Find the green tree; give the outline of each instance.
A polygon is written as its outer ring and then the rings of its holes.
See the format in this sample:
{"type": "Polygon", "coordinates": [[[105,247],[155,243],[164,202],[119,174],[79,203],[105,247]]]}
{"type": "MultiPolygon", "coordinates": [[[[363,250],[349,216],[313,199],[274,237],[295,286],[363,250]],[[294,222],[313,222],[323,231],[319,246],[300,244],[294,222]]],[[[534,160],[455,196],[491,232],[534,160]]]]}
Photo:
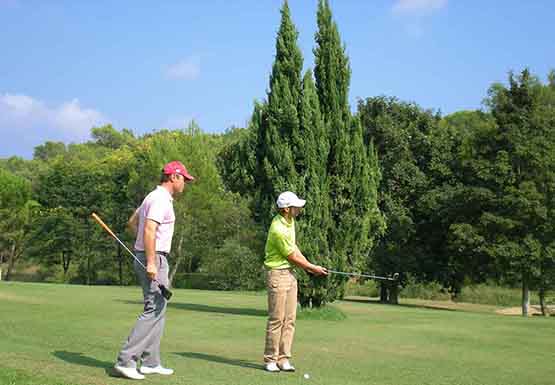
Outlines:
{"type": "MultiPolygon", "coordinates": [[[[316,86],[324,122],[328,133],[330,148],[327,164],[327,171],[330,192],[332,228],[328,235],[329,245],[332,257],[332,267],[340,270],[351,269],[360,270],[368,259],[375,240],[383,229],[383,218],[377,206],[377,191],[380,175],[376,154],[372,146],[366,146],[363,140],[362,127],[359,119],[351,115],[348,99],[351,72],[345,48],[341,43],[337,26],[332,17],[328,0],[319,0],[317,18],[318,30],[315,37],[316,45],[314,50],[316,86]]],[[[341,295],[343,278],[332,277],[340,297],[341,295]]]]}
{"type": "Polygon", "coordinates": [[[553,211],[553,192],[555,184],[555,174],[552,167],[555,157],[555,108],[553,91],[550,85],[544,85],[525,69],[519,76],[509,75],[509,85],[495,84],[490,88],[486,104],[490,109],[495,125],[479,131],[473,136],[464,156],[464,165],[471,171],[469,184],[476,191],[481,191],[482,210],[475,222],[466,226],[483,241],[478,246],[481,251],[494,261],[500,278],[509,283],[521,282],[522,288],[522,303],[523,315],[527,315],[530,289],[542,287],[542,277],[546,277],[552,260],[553,222],[550,215],[553,211]]]}
{"type": "Polygon", "coordinates": [[[240,194],[230,192],[225,190],[216,165],[216,154],[222,149],[223,143],[221,136],[205,134],[193,121],[185,131],[161,131],[144,138],[136,149],[137,168],[143,171],[129,180],[129,194],[136,205],[140,204],[145,195],[153,189],[158,182],[163,165],[167,162],[176,159],[181,160],[197,180],[187,187],[183,197],[173,201],[176,214],[176,221],[172,249],[172,264],[170,274],[176,285],[181,285],[182,273],[191,273],[200,271],[203,267],[209,269],[215,265],[210,262],[227,240],[243,241],[243,245],[259,255],[261,251],[260,240],[253,226],[251,214],[246,201],[240,194]]]}
{"type": "Polygon", "coordinates": [[[100,270],[106,263],[92,247],[91,241],[98,232],[97,226],[90,220],[90,213],[94,211],[101,212],[101,204],[104,198],[103,192],[105,180],[98,156],[103,152],[86,145],[72,147],[65,156],[56,158],[45,172],[40,174],[37,181],[36,198],[45,210],[59,208],[64,208],[64,222],[70,217],[72,225],[71,232],[71,239],[68,239],[68,246],[73,245],[68,251],[71,255],[71,259],[79,264],[80,276],[76,279],[82,283],[90,284],[95,282],[100,270]]]}
{"type": "Polygon", "coordinates": [[[480,249],[484,240],[475,226],[489,199],[487,191],[472,183],[474,171],[468,167],[465,158],[473,145],[472,138],[480,132],[492,132],[495,128],[495,122],[490,114],[480,111],[461,111],[445,117],[430,131],[431,156],[427,173],[430,183],[429,188],[418,201],[416,216],[420,218],[427,218],[418,227],[419,238],[424,246],[423,253],[427,262],[423,270],[425,279],[439,282],[450,291],[454,299],[459,295],[464,283],[481,283],[496,277],[494,265],[491,258],[480,249]]]}
{"type": "Polygon", "coordinates": [[[135,138],[131,130],[127,129],[124,129],[121,131],[116,130],[111,124],[99,127],[93,127],[91,131],[91,135],[96,143],[98,145],[112,149],[116,149],[121,147],[125,145],[129,145],[135,142],[135,138]]]}
{"type": "Polygon", "coordinates": [[[5,279],[9,280],[17,263],[25,253],[27,245],[30,239],[30,231],[38,204],[31,199],[31,184],[25,179],[4,170],[0,169],[0,262],[7,261],[7,269],[5,273],[5,279]]]}
{"type": "MultiPolygon", "coordinates": [[[[300,177],[298,194],[307,198],[307,204],[298,223],[298,242],[303,253],[314,263],[325,266],[331,266],[327,237],[331,226],[329,192],[329,187],[326,168],[329,149],[329,143],[326,129],[320,111],[318,96],[311,71],[307,70],[303,79],[303,88],[299,107],[300,127],[298,135],[302,140],[293,138],[296,144],[293,149],[297,173],[300,177]]],[[[313,278],[303,274],[299,276],[299,299],[302,306],[319,306],[334,299],[334,286],[329,283],[333,281],[317,278],[313,278]]]]}
{"type": "Polygon", "coordinates": [[[276,40],[276,52],[269,83],[268,101],[264,107],[258,112],[255,107],[255,113],[260,112],[260,120],[256,122],[257,133],[255,183],[257,187],[254,200],[255,204],[255,216],[265,228],[269,225],[275,205],[275,198],[283,191],[299,191],[298,175],[296,171],[291,140],[294,136],[296,146],[300,145],[298,105],[300,100],[301,90],[301,72],[303,62],[301,52],[297,45],[298,32],[292,22],[287,1],[285,1],[281,10],[281,21],[276,40]]]}
{"type": "Polygon", "coordinates": [[[48,141],[41,145],[35,146],[33,154],[33,159],[45,161],[55,158],[56,156],[63,155],[66,151],[66,145],[62,142],[56,142],[48,141]]]}
{"type": "MultiPolygon", "coordinates": [[[[380,160],[379,166],[382,179],[379,189],[379,205],[387,221],[387,230],[374,249],[373,257],[369,261],[368,267],[380,275],[388,276],[395,272],[408,273],[425,280],[425,253],[419,241],[418,225],[422,220],[416,211],[418,200],[426,190],[428,185],[426,170],[430,156],[429,139],[430,130],[437,124],[437,119],[430,111],[424,111],[414,104],[401,102],[396,99],[381,96],[358,101],[358,114],[363,124],[366,143],[374,144],[380,160]]],[[[395,287],[381,283],[381,300],[385,302],[397,302],[397,293],[389,291],[395,287]]]]}
{"type": "Polygon", "coordinates": [[[48,270],[45,278],[49,279],[49,275],[56,277],[56,271],[60,266],[62,269],[62,278],[63,282],[69,282],[72,277],[68,274],[71,265],[74,260],[76,250],[79,250],[82,239],[75,237],[76,226],[80,228],[80,223],[76,223],[70,209],[62,207],[56,207],[54,208],[41,208],[37,213],[36,219],[33,224],[32,235],[31,234],[32,242],[28,245],[29,252],[40,265],[48,270]]]}
{"type": "Polygon", "coordinates": [[[256,153],[258,126],[263,107],[261,103],[255,103],[254,111],[250,122],[248,128],[234,128],[224,133],[222,138],[224,143],[222,148],[219,152],[216,162],[223,182],[227,189],[237,192],[248,198],[252,201],[253,195],[256,188],[254,180],[256,167],[256,153]]]}

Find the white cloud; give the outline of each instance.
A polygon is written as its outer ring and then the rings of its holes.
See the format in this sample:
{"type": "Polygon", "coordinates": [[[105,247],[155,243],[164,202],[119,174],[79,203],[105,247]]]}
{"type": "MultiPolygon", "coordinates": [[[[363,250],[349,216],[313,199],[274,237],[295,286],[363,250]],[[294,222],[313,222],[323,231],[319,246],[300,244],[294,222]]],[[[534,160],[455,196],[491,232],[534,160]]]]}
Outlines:
{"type": "Polygon", "coordinates": [[[96,125],[105,120],[100,112],[93,109],[81,107],[78,99],[73,99],[72,101],[64,103],[54,110],[54,113],[52,117],[56,126],[67,132],[81,132],[85,131],[87,134],[92,126],[96,125]]]}
{"type": "Polygon", "coordinates": [[[408,36],[414,39],[419,39],[423,37],[425,33],[425,28],[426,20],[432,12],[446,7],[448,0],[396,0],[392,7],[392,13],[397,20],[401,23],[408,36]]]}
{"type": "Polygon", "coordinates": [[[98,110],[82,107],[78,99],[74,99],[51,107],[42,101],[23,94],[14,94],[6,93],[0,95],[0,135],[3,139],[0,149],[0,157],[15,155],[29,156],[32,152],[33,147],[48,141],[80,142],[88,139],[92,127],[108,123],[107,119],[98,110]]]}
{"type": "Polygon", "coordinates": [[[200,75],[200,58],[197,56],[192,56],[181,60],[176,63],[169,65],[165,70],[165,74],[168,79],[173,79],[177,80],[181,79],[186,80],[193,80],[197,79],[200,75]]]}
{"type": "Polygon", "coordinates": [[[443,8],[447,5],[447,0],[397,0],[392,7],[393,13],[398,14],[403,14],[419,12],[423,12],[437,10],[443,8]]]}

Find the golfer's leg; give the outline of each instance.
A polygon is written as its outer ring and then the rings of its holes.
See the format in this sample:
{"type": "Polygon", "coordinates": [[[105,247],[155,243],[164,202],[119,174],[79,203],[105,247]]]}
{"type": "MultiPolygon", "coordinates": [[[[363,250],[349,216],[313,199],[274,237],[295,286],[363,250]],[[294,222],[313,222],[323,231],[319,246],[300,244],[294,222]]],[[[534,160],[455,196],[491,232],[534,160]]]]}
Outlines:
{"type": "Polygon", "coordinates": [[[285,308],[286,292],[281,289],[280,284],[280,270],[270,270],[267,274],[268,306],[268,319],[266,329],[266,333],[264,357],[264,362],[277,362],[279,353],[279,344],[281,337],[285,308]]]}
{"type": "Polygon", "coordinates": [[[289,270],[289,274],[283,277],[283,284],[288,289],[286,293],[284,322],[279,348],[279,352],[278,361],[291,358],[291,351],[295,330],[296,315],[297,307],[297,281],[293,273],[289,270]]]}
{"type": "Polygon", "coordinates": [[[161,362],[160,355],[160,342],[165,322],[166,300],[161,295],[157,295],[155,299],[155,315],[152,323],[150,323],[150,328],[149,332],[145,333],[145,339],[142,345],[142,365],[153,367],[159,366],[161,362]],[[156,315],[157,310],[161,311],[156,315]]]}
{"type": "MultiPolygon", "coordinates": [[[[122,349],[118,355],[117,362],[118,365],[128,367],[136,367],[138,360],[142,357],[146,347],[149,345],[154,333],[154,326],[165,312],[165,306],[160,306],[160,301],[157,297],[163,298],[160,293],[157,284],[148,279],[145,270],[135,261],[135,270],[138,278],[143,290],[144,302],[144,309],[142,314],[138,318],[135,325],[122,349]]],[[[138,253],[137,258],[144,260],[144,254],[138,253]]]]}
{"type": "MultiPolygon", "coordinates": [[[[157,322],[153,325],[151,338],[145,347],[143,354],[143,365],[150,367],[155,367],[161,364],[160,347],[160,342],[163,334],[165,323],[165,316],[167,305],[167,300],[161,295],[157,295],[155,299],[156,303],[156,307],[162,310],[157,322]]],[[[167,287],[169,283],[168,276],[168,264],[166,258],[161,255],[157,255],[158,263],[158,278],[159,283],[167,287]]]]}

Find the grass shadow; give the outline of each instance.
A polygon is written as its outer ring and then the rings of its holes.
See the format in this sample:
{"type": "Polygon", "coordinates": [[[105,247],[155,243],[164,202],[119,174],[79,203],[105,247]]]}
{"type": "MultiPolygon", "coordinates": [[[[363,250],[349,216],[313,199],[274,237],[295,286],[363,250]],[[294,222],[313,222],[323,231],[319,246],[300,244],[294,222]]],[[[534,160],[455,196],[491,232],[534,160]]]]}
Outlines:
{"type": "Polygon", "coordinates": [[[253,369],[264,370],[264,366],[263,365],[239,359],[232,359],[224,357],[208,354],[203,353],[187,352],[176,352],[173,354],[179,355],[183,357],[197,359],[219,363],[253,369]]]}
{"type": "MultiPolygon", "coordinates": [[[[217,313],[224,314],[241,315],[261,317],[267,317],[267,310],[248,308],[241,308],[218,306],[207,305],[191,303],[168,302],[168,307],[183,310],[195,311],[200,312],[217,313]]],[[[121,302],[129,304],[143,304],[143,301],[133,301],[125,300],[121,302]]]]}
{"type": "Polygon", "coordinates": [[[60,359],[69,363],[74,364],[104,369],[105,373],[110,376],[114,377],[118,377],[118,375],[113,368],[114,362],[103,361],[90,357],[83,355],[83,353],[76,352],[62,351],[55,351],[51,353],[56,357],[60,359]]]}
{"type": "Polygon", "coordinates": [[[457,309],[445,307],[440,305],[418,304],[408,304],[404,303],[400,304],[391,304],[380,302],[380,300],[373,299],[351,298],[345,298],[341,301],[360,303],[382,305],[387,305],[403,307],[410,308],[425,309],[432,310],[455,311],[453,312],[460,311],[466,311],[462,309],[457,309]]]}

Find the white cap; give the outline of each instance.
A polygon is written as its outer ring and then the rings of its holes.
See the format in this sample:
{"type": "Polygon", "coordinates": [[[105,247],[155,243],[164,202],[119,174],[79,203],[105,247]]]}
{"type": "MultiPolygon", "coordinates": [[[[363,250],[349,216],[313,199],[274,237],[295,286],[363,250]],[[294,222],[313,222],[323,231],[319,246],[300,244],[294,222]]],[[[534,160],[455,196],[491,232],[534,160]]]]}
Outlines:
{"type": "Polygon", "coordinates": [[[302,207],[306,204],[306,200],[300,199],[295,193],[288,191],[281,193],[278,197],[276,202],[278,207],[278,208],[297,207],[302,207]]]}

